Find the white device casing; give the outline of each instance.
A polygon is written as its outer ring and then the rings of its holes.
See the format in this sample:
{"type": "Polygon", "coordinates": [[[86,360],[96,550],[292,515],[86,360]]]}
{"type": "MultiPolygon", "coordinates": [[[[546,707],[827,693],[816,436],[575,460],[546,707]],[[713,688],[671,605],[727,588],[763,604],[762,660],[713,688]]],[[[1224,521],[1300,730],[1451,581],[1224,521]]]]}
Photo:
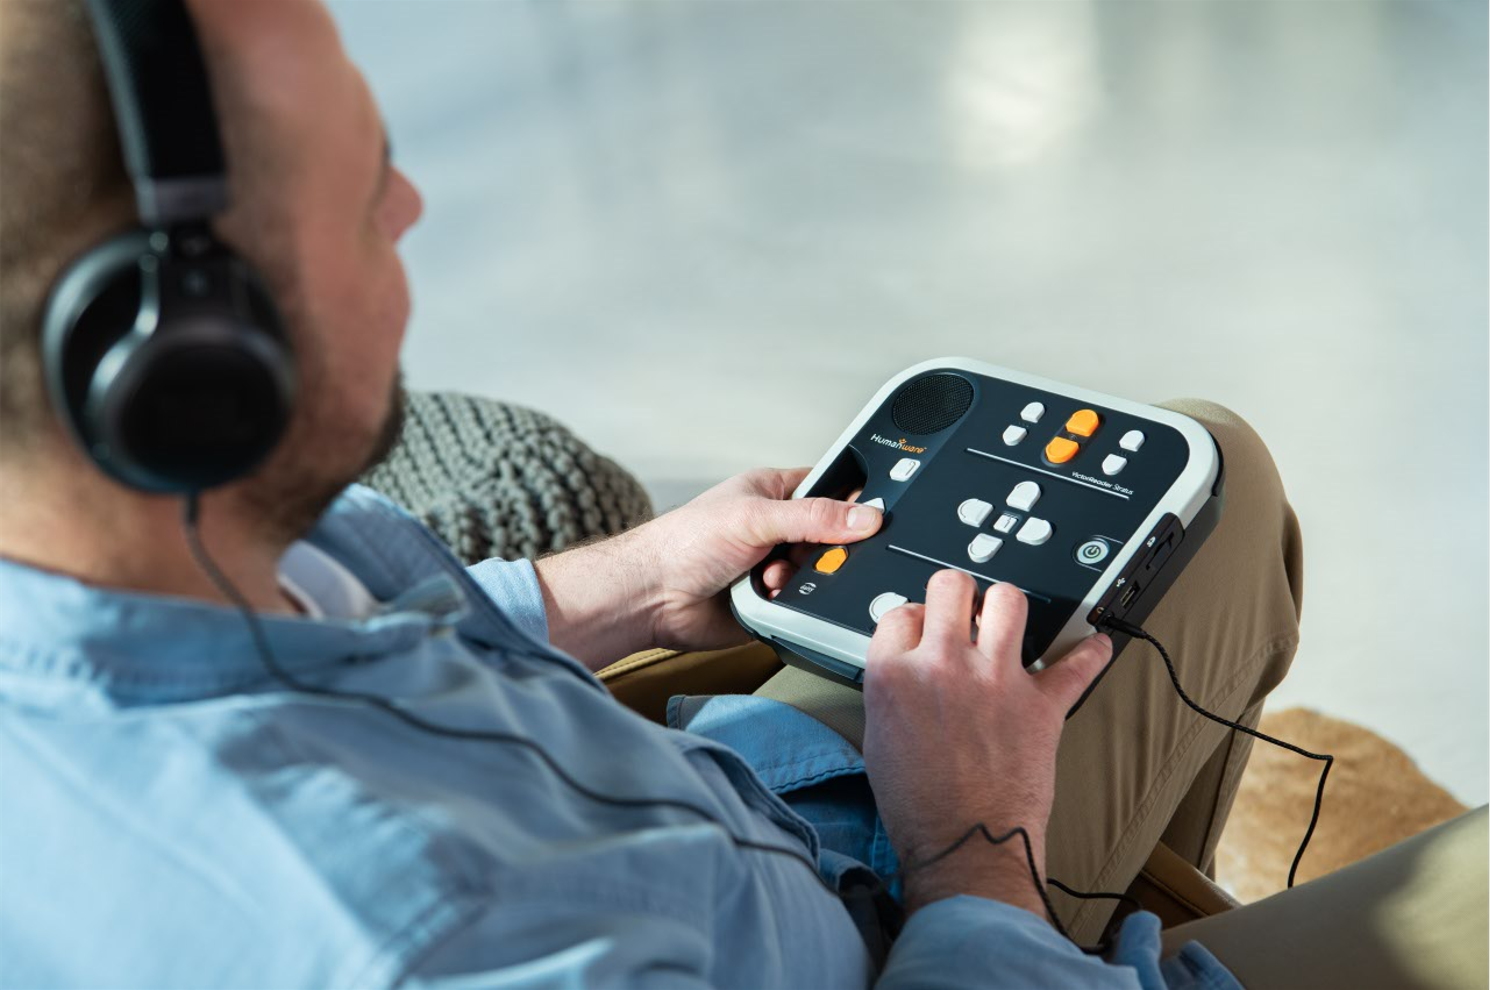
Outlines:
{"type": "MultiPolygon", "coordinates": [[[[810,492],[841,451],[860,433],[870,418],[901,385],[918,375],[937,370],[960,370],[1070,397],[1079,403],[1100,406],[1171,426],[1186,439],[1190,456],[1184,469],[1132,536],[1150,533],[1167,512],[1174,514],[1187,529],[1211,495],[1220,471],[1220,460],[1212,437],[1202,425],[1183,414],[962,357],[950,357],[922,362],[897,374],[878,390],[791,495],[797,499],[810,492]]],[[[790,650],[796,644],[863,669],[871,639],[860,632],[778,605],[756,593],[748,573],[731,587],[731,601],[736,612],[758,637],[779,641],[790,650]]],[[[1134,556],[1143,549],[1143,541],[1130,537],[1112,558],[1043,656],[1058,658],[1096,630],[1085,619],[1134,556]]],[[[1043,657],[1030,668],[1039,669],[1045,661],[1043,657]]]]}

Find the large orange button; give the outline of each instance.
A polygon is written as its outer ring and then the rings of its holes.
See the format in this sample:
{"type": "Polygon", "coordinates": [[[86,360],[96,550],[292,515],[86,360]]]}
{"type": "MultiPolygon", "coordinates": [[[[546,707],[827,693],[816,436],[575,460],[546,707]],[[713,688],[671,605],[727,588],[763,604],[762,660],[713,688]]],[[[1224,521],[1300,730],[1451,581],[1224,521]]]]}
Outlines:
{"type": "Polygon", "coordinates": [[[814,566],[819,573],[832,574],[836,572],[847,559],[847,550],[842,547],[835,547],[825,552],[818,560],[814,566]]]}
{"type": "Polygon", "coordinates": [[[1081,409],[1072,414],[1068,420],[1065,427],[1068,432],[1085,437],[1090,437],[1096,430],[1100,422],[1099,414],[1090,409],[1081,409]]]}
{"type": "Polygon", "coordinates": [[[1065,463],[1075,456],[1079,449],[1079,445],[1074,441],[1063,437],[1054,437],[1047,445],[1045,452],[1047,458],[1053,463],[1060,464],[1065,463]]]}

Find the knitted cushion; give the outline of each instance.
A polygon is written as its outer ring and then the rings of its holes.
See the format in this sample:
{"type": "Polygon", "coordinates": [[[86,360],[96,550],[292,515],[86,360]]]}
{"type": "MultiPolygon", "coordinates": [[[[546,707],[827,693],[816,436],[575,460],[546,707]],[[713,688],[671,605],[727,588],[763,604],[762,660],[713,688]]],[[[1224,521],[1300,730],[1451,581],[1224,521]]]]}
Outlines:
{"type": "Polygon", "coordinates": [[[614,462],[596,453],[554,420],[531,409],[461,394],[408,392],[406,418],[400,440],[387,459],[360,480],[404,506],[442,538],[467,565],[495,556],[516,560],[558,550],[589,537],[615,534],[648,520],[653,514],[649,497],[637,480],[614,462]]]}

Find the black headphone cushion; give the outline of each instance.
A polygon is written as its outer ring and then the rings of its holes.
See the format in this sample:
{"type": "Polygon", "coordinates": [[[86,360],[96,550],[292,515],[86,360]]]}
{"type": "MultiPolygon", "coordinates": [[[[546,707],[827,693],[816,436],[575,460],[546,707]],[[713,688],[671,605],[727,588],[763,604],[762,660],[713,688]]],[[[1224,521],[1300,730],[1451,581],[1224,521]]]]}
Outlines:
{"type": "Polygon", "coordinates": [[[215,256],[209,268],[211,291],[185,302],[172,290],[159,312],[146,298],[144,271],[156,265],[162,284],[177,285],[185,271],[150,248],[148,233],[137,229],[98,246],[71,265],[59,281],[48,304],[43,330],[43,364],[56,410],[84,452],[112,477],[133,487],[156,492],[199,491],[245,475],[266,456],[287,429],[295,388],[293,362],[275,306],[249,267],[226,251],[215,256]]]}
{"type": "Polygon", "coordinates": [[[221,316],[199,317],[193,325],[171,327],[125,363],[113,381],[103,385],[96,381],[85,410],[89,434],[105,446],[117,472],[136,484],[157,489],[200,490],[221,484],[245,473],[267,455],[286,429],[289,411],[281,370],[286,362],[277,345],[259,333],[220,326],[221,316]]]}

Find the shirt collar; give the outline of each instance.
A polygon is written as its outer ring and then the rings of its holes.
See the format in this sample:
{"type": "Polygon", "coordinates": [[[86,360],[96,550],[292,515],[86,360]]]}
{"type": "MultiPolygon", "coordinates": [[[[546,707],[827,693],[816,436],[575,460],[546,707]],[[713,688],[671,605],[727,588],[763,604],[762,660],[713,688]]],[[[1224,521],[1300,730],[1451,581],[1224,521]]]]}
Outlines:
{"type": "MultiPolygon", "coordinates": [[[[27,707],[77,706],[80,693],[107,707],[189,700],[241,691],[270,681],[245,618],[237,610],[193,599],[135,593],[92,586],[67,576],[0,559],[0,697],[27,707]]],[[[306,538],[341,561],[373,595],[389,602],[380,612],[363,619],[327,620],[268,614],[257,616],[277,663],[291,673],[306,674],[411,648],[434,631],[472,618],[468,604],[471,586],[453,557],[445,560],[422,540],[416,523],[370,491],[353,488],[339,500],[306,538]]],[[[495,610],[487,608],[470,629],[478,638],[491,639],[505,630],[491,628],[495,610]]]]}

